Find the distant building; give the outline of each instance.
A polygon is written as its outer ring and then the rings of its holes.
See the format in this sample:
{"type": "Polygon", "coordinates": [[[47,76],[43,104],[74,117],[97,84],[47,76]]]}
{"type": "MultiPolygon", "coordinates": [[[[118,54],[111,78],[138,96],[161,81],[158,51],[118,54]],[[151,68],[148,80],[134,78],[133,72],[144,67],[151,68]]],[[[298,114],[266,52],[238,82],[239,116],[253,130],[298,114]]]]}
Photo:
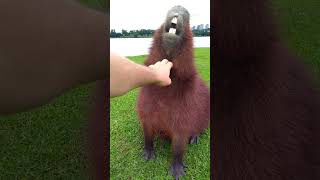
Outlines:
{"type": "Polygon", "coordinates": [[[200,24],[198,25],[192,26],[192,30],[201,30],[210,29],[210,25],[208,24],[200,24]]]}
{"type": "Polygon", "coordinates": [[[199,30],[203,30],[204,28],[204,24],[201,24],[199,28],[199,30]]]}

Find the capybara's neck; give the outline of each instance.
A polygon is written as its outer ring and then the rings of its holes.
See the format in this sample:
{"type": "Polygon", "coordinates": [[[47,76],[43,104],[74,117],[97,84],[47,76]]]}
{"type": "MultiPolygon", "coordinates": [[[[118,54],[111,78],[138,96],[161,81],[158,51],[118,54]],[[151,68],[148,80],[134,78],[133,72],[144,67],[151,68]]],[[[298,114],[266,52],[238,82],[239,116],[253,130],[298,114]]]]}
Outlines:
{"type": "Polygon", "coordinates": [[[170,77],[175,80],[186,80],[192,78],[196,75],[196,71],[194,63],[193,50],[193,35],[188,24],[184,29],[184,34],[182,37],[181,42],[177,44],[173,51],[168,54],[166,50],[163,45],[162,38],[163,31],[161,26],[156,32],[153,37],[153,41],[149,56],[145,62],[146,65],[150,65],[155,63],[163,59],[167,59],[173,63],[173,67],[171,70],[170,77]]]}
{"type": "Polygon", "coordinates": [[[216,61],[222,61],[242,60],[258,56],[266,51],[277,38],[275,26],[272,20],[272,16],[269,12],[270,4],[269,0],[244,0],[240,1],[234,0],[214,0],[213,13],[214,13],[213,20],[213,40],[214,56],[220,58],[216,61]]]}

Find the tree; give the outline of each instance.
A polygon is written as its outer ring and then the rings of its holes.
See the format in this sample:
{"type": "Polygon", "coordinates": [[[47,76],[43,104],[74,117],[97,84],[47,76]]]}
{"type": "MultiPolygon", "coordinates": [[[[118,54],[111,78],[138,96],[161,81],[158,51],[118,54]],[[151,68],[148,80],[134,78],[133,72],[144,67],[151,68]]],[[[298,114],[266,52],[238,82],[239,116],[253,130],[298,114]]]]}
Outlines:
{"type": "Polygon", "coordinates": [[[122,35],[123,37],[127,37],[128,36],[128,32],[126,30],[122,29],[122,35]]]}

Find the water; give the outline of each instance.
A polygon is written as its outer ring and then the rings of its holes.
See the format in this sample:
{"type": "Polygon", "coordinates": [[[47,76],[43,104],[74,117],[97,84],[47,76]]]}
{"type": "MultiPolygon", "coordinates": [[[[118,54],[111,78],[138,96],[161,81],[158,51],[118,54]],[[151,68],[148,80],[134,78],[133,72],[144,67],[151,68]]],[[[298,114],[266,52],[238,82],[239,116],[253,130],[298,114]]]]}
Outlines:
{"type": "MultiPolygon", "coordinates": [[[[111,38],[110,41],[110,50],[119,54],[123,56],[130,56],[143,55],[148,54],[152,41],[152,38],[111,38]]],[[[210,37],[194,37],[193,42],[194,40],[194,47],[210,47],[210,37]]]]}

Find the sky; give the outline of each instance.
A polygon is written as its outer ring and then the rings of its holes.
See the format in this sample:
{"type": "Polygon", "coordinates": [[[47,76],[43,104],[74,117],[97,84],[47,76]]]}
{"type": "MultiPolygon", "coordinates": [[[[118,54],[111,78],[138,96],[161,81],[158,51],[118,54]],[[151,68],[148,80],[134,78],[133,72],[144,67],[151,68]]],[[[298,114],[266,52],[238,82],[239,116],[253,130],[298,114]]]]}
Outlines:
{"type": "Polygon", "coordinates": [[[210,24],[210,0],[133,0],[110,0],[110,29],[115,29],[118,33],[123,29],[127,30],[150,29],[157,29],[164,21],[168,10],[172,7],[176,5],[182,5],[189,11],[190,15],[190,25],[193,26],[201,24],[210,24]]]}

